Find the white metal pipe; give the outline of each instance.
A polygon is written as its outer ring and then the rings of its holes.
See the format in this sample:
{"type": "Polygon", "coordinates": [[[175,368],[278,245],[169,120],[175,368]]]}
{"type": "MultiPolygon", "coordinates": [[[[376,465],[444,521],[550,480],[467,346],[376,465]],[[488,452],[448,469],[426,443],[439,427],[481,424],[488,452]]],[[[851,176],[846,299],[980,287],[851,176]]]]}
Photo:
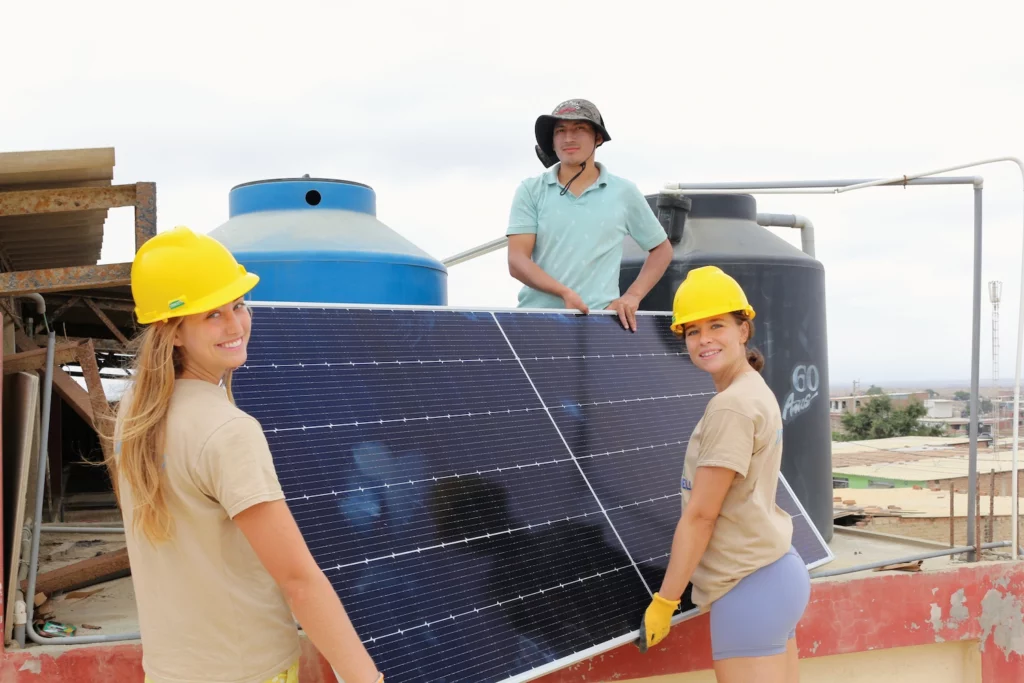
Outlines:
{"type": "Polygon", "coordinates": [[[767,227],[791,227],[801,231],[801,247],[803,252],[814,258],[815,252],[814,226],[810,219],[802,215],[790,214],[758,213],[756,221],[759,225],[767,227]]]}
{"type": "Polygon", "coordinates": [[[444,259],[442,262],[445,267],[453,266],[503,248],[507,244],[508,240],[507,235],[477,246],[444,259]]]}
{"type": "MultiPolygon", "coordinates": [[[[812,579],[836,576],[882,567],[892,564],[899,564],[941,557],[974,552],[976,546],[962,546],[916,554],[893,559],[889,559],[837,569],[810,573],[812,579]]],[[[982,543],[982,550],[994,549],[1011,546],[1009,541],[982,543]]]]}
{"type": "MultiPolygon", "coordinates": [[[[664,186],[668,189],[682,189],[694,191],[709,189],[735,192],[740,189],[751,189],[759,191],[765,189],[788,189],[833,188],[844,187],[876,181],[880,179],[834,179],[829,180],[750,181],[709,183],[669,183],[664,186]]],[[[950,176],[941,178],[923,177],[905,181],[909,185],[940,185],[963,184],[979,184],[982,179],[978,176],[950,176]]],[[[902,186],[904,182],[901,177],[900,182],[892,184],[902,186]]]]}

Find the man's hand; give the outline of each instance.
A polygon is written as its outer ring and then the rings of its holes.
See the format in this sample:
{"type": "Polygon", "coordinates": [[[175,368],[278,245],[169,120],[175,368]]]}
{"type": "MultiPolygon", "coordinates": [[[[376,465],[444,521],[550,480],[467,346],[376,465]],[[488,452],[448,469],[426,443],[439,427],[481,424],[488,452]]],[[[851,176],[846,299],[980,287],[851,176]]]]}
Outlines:
{"type": "Polygon", "coordinates": [[[566,309],[578,309],[584,314],[589,314],[589,307],[584,303],[582,299],[575,291],[568,289],[562,296],[563,301],[566,309]]]}
{"type": "Polygon", "coordinates": [[[636,312],[640,303],[640,297],[627,293],[610,303],[606,310],[613,310],[617,312],[620,323],[626,329],[636,332],[636,312]]]}

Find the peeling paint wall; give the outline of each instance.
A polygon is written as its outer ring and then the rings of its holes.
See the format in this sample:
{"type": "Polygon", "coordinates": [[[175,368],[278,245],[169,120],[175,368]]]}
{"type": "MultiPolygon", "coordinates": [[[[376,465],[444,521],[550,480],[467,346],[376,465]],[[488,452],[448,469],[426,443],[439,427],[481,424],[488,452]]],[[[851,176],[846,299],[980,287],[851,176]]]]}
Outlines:
{"type": "MultiPolygon", "coordinates": [[[[981,667],[977,643],[959,642],[889,650],[883,650],[800,660],[800,683],[877,683],[881,681],[897,681],[901,683],[981,683],[981,667]]],[[[618,683],[717,683],[713,671],[702,671],[683,674],[624,680],[618,683]]]]}
{"type": "Polygon", "coordinates": [[[982,600],[979,621],[982,628],[982,646],[983,650],[991,635],[991,641],[1005,656],[1008,662],[1011,655],[1024,656],[1024,607],[1020,597],[1004,593],[994,587],[988,591],[982,600]]]}
{"type": "MultiPolygon", "coordinates": [[[[925,680],[930,683],[948,680],[993,683],[1024,681],[1024,562],[962,564],[948,569],[918,573],[866,572],[854,579],[814,581],[810,603],[797,630],[803,680],[862,681],[854,670],[840,677],[832,667],[859,658],[846,659],[846,655],[886,653],[884,676],[872,668],[871,680],[925,680]],[[947,648],[966,653],[966,663],[956,669],[958,678],[896,676],[893,671],[902,666],[899,659],[917,651],[949,653],[947,648]],[[811,678],[820,665],[827,674],[824,678],[811,678]]],[[[604,681],[641,681],[653,683],[712,681],[709,626],[706,614],[676,626],[661,644],[643,656],[636,648],[622,647],[589,661],[542,678],[537,683],[594,683],[604,681]]]]}

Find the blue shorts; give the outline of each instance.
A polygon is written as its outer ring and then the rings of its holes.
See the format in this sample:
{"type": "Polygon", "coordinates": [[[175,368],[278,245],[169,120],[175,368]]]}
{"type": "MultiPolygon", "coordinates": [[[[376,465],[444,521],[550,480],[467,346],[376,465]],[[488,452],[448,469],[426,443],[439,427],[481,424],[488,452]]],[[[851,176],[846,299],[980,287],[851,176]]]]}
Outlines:
{"type": "Polygon", "coordinates": [[[710,605],[710,620],[713,660],[776,655],[786,652],[787,641],[795,636],[795,629],[808,603],[810,594],[810,576],[803,561],[792,547],[783,557],[743,578],[723,596],[710,605]]]}

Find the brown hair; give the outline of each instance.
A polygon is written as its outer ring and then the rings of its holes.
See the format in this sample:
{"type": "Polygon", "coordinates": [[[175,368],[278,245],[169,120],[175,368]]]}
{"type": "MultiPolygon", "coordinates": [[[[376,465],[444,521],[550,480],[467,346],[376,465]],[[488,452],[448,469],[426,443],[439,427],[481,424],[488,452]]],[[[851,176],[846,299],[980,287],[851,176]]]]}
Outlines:
{"type": "Polygon", "coordinates": [[[748,362],[754,370],[760,372],[764,366],[765,362],[764,356],[758,349],[749,347],[749,343],[753,339],[755,330],[753,322],[745,311],[733,311],[732,314],[737,323],[741,325],[744,323],[748,324],[749,333],[746,345],[746,357],[748,362]]]}
{"type": "MultiPolygon", "coordinates": [[[[169,540],[173,534],[174,524],[168,509],[163,475],[167,417],[177,378],[184,368],[184,355],[174,344],[175,335],[184,318],[176,317],[165,323],[156,323],[147,327],[135,340],[136,355],[132,367],[132,383],[121,399],[127,402],[119,411],[114,432],[115,443],[107,463],[114,490],[118,494],[118,469],[133,492],[133,526],[154,542],[169,540]]],[[[229,399],[233,401],[231,390],[232,374],[230,370],[223,379],[229,399]]]]}

